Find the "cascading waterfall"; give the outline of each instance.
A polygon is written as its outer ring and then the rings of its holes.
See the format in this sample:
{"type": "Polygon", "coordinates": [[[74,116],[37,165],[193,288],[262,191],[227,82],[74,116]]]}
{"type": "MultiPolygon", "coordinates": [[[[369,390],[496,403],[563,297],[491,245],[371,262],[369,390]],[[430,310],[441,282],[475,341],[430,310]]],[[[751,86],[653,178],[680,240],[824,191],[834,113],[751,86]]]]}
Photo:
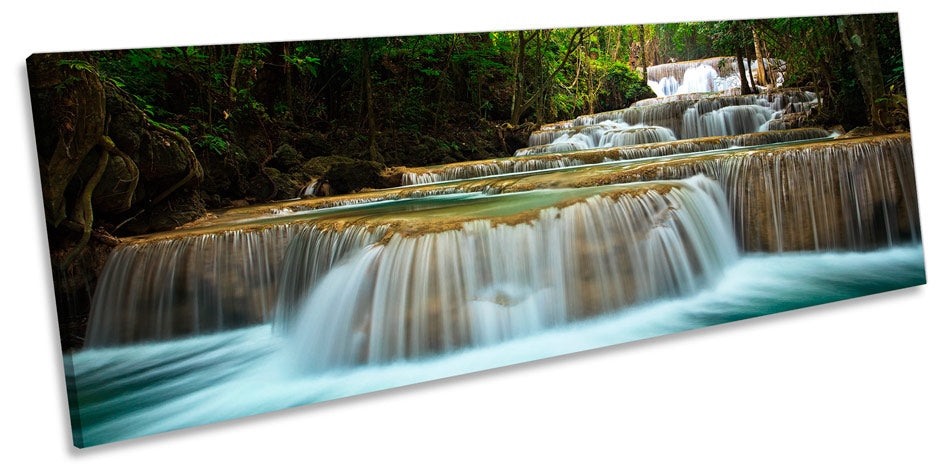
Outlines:
{"type": "Polygon", "coordinates": [[[698,174],[708,175],[718,180],[726,193],[740,245],[745,251],[864,250],[909,243],[920,243],[913,161],[909,139],[889,139],[873,144],[830,145],[798,149],[780,149],[755,155],[729,154],[655,166],[653,177],[661,179],[683,178],[698,174]]]}
{"type": "MultiPolygon", "coordinates": [[[[622,109],[540,126],[516,157],[401,170],[403,187],[231,209],[174,231],[128,239],[110,254],[93,297],[84,351],[67,355],[78,443],[95,444],[551,356],[924,283],[910,134],[841,139],[824,129],[798,128],[817,99],[813,92],[785,89],[740,96],[735,59],[727,57],[649,67],[649,80],[661,96],[622,109]]],[[[321,179],[308,184],[313,195],[330,192],[321,179]]],[[[781,85],[782,61],[767,64],[781,85]]],[[[746,68],[754,76],[756,61],[746,68]]]]}
{"type": "MultiPolygon", "coordinates": [[[[652,66],[647,68],[648,84],[658,97],[695,93],[712,93],[726,91],[740,87],[739,70],[735,57],[716,57],[691,61],[677,62],[652,66]]],[[[768,69],[775,73],[776,83],[780,86],[784,80],[783,70],[784,62],[772,59],[762,59],[768,69]]],[[[755,83],[755,77],[758,70],[758,61],[744,58],[748,83],[755,83]]]]}
{"type": "Polygon", "coordinates": [[[164,340],[188,334],[207,333],[260,323],[269,319],[279,267],[283,257],[283,247],[296,231],[296,227],[291,225],[256,231],[236,231],[126,245],[118,248],[111,254],[103,271],[93,298],[86,340],[88,348],[144,341],[164,340]]]}
{"type": "Polygon", "coordinates": [[[528,142],[540,142],[549,141],[550,143],[538,144],[517,150],[513,156],[517,157],[569,152],[597,148],[615,147],[676,140],[676,137],[671,130],[659,126],[629,125],[625,122],[606,121],[595,124],[541,133],[533,133],[528,142]]]}
{"type": "Polygon", "coordinates": [[[656,157],[684,153],[724,150],[734,147],[755,146],[786,142],[824,138],[831,136],[831,132],[816,127],[783,131],[771,131],[714,138],[691,139],[675,141],[659,140],[657,145],[602,145],[600,149],[609,148],[613,151],[583,151],[566,155],[546,154],[530,158],[501,159],[488,161],[468,162],[415,171],[406,171],[402,176],[402,185],[415,185],[489,176],[570,167],[588,164],[656,157]]]}
{"type": "MultiPolygon", "coordinates": [[[[608,194],[592,197],[568,206],[542,209],[535,220],[514,225],[494,224],[486,219],[466,222],[460,229],[414,236],[395,235],[384,244],[373,244],[331,270],[317,283],[294,317],[280,316],[278,321],[293,322],[293,355],[311,367],[320,370],[364,363],[379,363],[443,352],[462,347],[491,344],[638,302],[695,291],[716,277],[737,255],[720,188],[705,177],[696,177],[671,185],[665,193],[651,190],[641,194],[608,194]]],[[[522,194],[496,196],[496,198],[520,198],[522,194]]]]}
{"type": "MultiPolygon", "coordinates": [[[[800,113],[817,103],[817,96],[811,91],[787,90],[753,95],[736,95],[722,94],[711,96],[699,96],[682,99],[655,101],[648,105],[634,105],[626,109],[580,116],[572,120],[543,126],[529,138],[529,145],[555,142],[565,136],[587,135],[597,131],[586,129],[595,126],[604,126],[606,131],[620,123],[630,126],[663,127],[679,139],[730,135],[756,132],[777,128],[770,123],[778,123],[786,113],[800,113]]],[[[569,148],[560,149],[553,147],[521,149],[516,155],[537,154],[581,149],[583,144],[578,143],[569,148]]]]}

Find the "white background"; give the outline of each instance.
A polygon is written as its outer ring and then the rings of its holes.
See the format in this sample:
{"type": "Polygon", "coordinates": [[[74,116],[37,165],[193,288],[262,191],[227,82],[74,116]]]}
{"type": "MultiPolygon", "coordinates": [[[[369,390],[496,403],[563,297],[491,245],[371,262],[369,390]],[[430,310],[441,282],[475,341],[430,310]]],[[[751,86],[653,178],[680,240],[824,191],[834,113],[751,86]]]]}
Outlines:
{"type": "Polygon", "coordinates": [[[54,468],[67,465],[94,469],[342,467],[455,467],[829,468],[950,468],[948,418],[948,285],[947,224],[948,156],[946,14],[934,3],[866,1],[724,2],[545,1],[403,2],[309,2],[293,6],[270,0],[218,2],[207,5],[195,1],[123,2],[100,5],[78,0],[61,7],[33,2],[7,2],[3,14],[3,178],[2,283],[4,307],[0,312],[0,394],[0,461],[5,468],[54,468]],[[450,32],[885,11],[900,11],[929,285],[553,359],[82,450],[71,447],[39,186],[24,60],[31,52],[450,32]]]}

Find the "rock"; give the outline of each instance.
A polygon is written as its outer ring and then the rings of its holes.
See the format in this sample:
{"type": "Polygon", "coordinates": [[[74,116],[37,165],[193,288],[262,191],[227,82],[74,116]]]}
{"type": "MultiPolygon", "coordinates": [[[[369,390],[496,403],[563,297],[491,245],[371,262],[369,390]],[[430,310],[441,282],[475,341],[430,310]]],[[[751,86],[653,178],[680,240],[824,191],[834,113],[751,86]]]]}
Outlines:
{"type": "Polygon", "coordinates": [[[286,173],[283,173],[274,168],[265,168],[264,172],[274,184],[276,187],[276,193],[272,199],[289,199],[297,197],[300,189],[308,181],[298,179],[286,173]]]}
{"type": "Polygon", "coordinates": [[[123,228],[134,234],[141,234],[171,230],[191,221],[203,217],[206,213],[203,202],[196,191],[186,191],[175,193],[157,204],[149,210],[129,220],[123,228]]]}
{"type": "Polygon", "coordinates": [[[326,175],[329,171],[331,166],[337,163],[353,164],[355,160],[350,158],[336,155],[332,155],[330,156],[317,157],[307,160],[302,166],[302,172],[311,178],[315,178],[326,175]]]}
{"type": "Polygon", "coordinates": [[[108,133],[117,148],[131,159],[137,166],[140,172],[139,179],[141,184],[133,203],[150,201],[161,195],[173,186],[184,184],[189,188],[195,187],[203,175],[203,171],[188,141],[178,133],[161,127],[147,118],[117,87],[108,83],[105,88],[106,102],[106,111],[110,118],[108,133]]]}
{"type": "Polygon", "coordinates": [[[139,178],[139,169],[132,160],[111,152],[106,170],[93,192],[92,202],[94,211],[111,214],[120,214],[130,209],[132,205],[139,178]]]}
{"type": "Polygon", "coordinates": [[[293,142],[294,147],[299,150],[304,157],[315,157],[329,155],[333,153],[330,145],[328,141],[323,135],[316,133],[304,134],[293,142]]]}
{"type": "Polygon", "coordinates": [[[376,188],[381,186],[381,180],[380,175],[385,168],[381,163],[364,160],[355,160],[350,162],[337,162],[332,165],[326,175],[330,185],[335,190],[340,193],[348,193],[358,191],[365,188],[376,188]]]}
{"type": "Polygon", "coordinates": [[[85,159],[103,137],[105,124],[105,93],[102,84],[94,72],[82,66],[82,62],[77,59],[74,66],[61,63],[68,56],[57,54],[34,54],[28,58],[29,82],[43,193],[47,220],[50,225],[56,227],[67,217],[67,205],[71,211],[71,201],[67,202],[67,189],[85,159]]]}
{"type": "Polygon", "coordinates": [[[274,154],[274,158],[269,162],[273,168],[277,169],[284,172],[300,167],[303,161],[303,158],[300,153],[293,147],[287,144],[283,144],[277,148],[274,154]]]}
{"type": "Polygon", "coordinates": [[[868,137],[874,135],[872,128],[869,126],[860,126],[852,129],[840,138],[847,138],[868,137]]]}

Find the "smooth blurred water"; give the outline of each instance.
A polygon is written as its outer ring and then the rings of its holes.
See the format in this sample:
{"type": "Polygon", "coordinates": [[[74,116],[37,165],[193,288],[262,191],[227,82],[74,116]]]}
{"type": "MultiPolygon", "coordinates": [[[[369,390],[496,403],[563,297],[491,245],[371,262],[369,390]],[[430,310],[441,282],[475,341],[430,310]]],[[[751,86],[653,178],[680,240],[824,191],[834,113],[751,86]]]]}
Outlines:
{"type": "Polygon", "coordinates": [[[267,325],[178,341],[82,351],[65,357],[73,412],[74,438],[77,446],[88,446],[446,377],[651,337],[823,303],[917,285],[925,282],[923,254],[920,244],[869,252],[843,252],[767,255],[746,255],[728,269],[716,284],[690,296],[651,302],[588,320],[572,323],[489,346],[473,348],[425,359],[337,369],[326,372],[305,372],[294,366],[293,348],[287,346],[287,338],[267,325]]]}

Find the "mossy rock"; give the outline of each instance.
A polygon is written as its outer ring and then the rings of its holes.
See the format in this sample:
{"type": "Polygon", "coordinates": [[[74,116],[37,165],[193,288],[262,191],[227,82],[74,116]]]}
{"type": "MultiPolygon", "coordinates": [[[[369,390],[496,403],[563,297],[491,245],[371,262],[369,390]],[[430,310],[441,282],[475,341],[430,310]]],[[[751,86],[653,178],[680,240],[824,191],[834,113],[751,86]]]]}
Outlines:
{"type": "Polygon", "coordinates": [[[297,197],[300,189],[306,182],[287,173],[284,173],[274,168],[265,168],[264,173],[273,181],[276,186],[276,193],[272,199],[278,200],[289,199],[297,197]]]}
{"type": "Polygon", "coordinates": [[[303,158],[300,152],[289,144],[283,144],[274,152],[274,157],[270,162],[271,166],[281,171],[285,172],[299,167],[303,162],[303,158]]]}
{"type": "Polygon", "coordinates": [[[325,176],[333,165],[338,163],[345,164],[353,164],[356,160],[350,158],[337,155],[332,155],[326,156],[312,158],[303,163],[301,171],[312,179],[320,176],[325,176]]]}
{"type": "Polygon", "coordinates": [[[92,201],[94,210],[112,214],[118,214],[127,210],[131,207],[139,178],[139,171],[135,163],[118,155],[110,154],[106,169],[93,192],[92,201]]]}
{"type": "MultiPolygon", "coordinates": [[[[110,118],[108,133],[117,148],[131,159],[140,171],[135,203],[156,197],[191,174],[198,176],[189,182],[191,186],[196,185],[203,172],[190,146],[185,139],[175,132],[161,128],[155,123],[147,119],[143,112],[131,102],[117,87],[108,84],[105,86],[106,112],[110,118]]],[[[122,178],[120,173],[114,178],[122,178]]],[[[116,169],[122,168],[116,165],[116,169]]]]}
{"type": "Polygon", "coordinates": [[[299,150],[304,157],[318,157],[332,154],[332,148],[329,142],[322,134],[315,133],[304,134],[293,142],[294,147],[299,150]]]}
{"type": "Polygon", "coordinates": [[[337,162],[332,165],[326,175],[327,179],[334,190],[339,193],[348,193],[358,191],[365,188],[379,188],[382,184],[380,175],[386,167],[380,163],[364,160],[356,160],[349,162],[337,162]]]}

